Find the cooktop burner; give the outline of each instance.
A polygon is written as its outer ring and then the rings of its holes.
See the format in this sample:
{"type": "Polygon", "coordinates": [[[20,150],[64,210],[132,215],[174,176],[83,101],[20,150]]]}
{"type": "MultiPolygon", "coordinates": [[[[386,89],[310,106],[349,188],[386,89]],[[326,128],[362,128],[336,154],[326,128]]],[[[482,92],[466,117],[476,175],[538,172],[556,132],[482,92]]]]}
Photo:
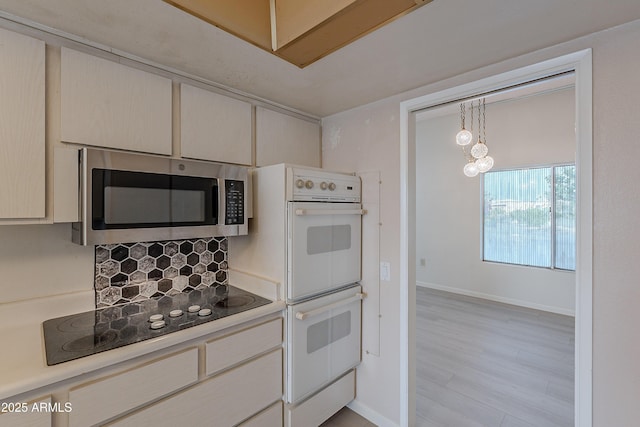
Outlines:
{"type": "Polygon", "coordinates": [[[158,298],[51,319],[43,322],[46,357],[49,366],[156,337],[235,314],[270,303],[270,300],[229,285],[224,285],[172,296],[165,296],[158,298]]]}

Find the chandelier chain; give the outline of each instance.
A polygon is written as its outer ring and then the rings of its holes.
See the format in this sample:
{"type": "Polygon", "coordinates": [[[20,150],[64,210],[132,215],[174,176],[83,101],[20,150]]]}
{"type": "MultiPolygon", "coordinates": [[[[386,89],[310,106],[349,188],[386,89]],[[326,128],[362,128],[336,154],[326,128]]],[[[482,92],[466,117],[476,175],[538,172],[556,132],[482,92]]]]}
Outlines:
{"type": "Polygon", "coordinates": [[[484,140],[485,145],[487,140],[486,133],[486,111],[485,98],[483,98],[482,101],[483,114],[482,121],[482,131],[484,139],[484,140]]]}
{"type": "Polygon", "coordinates": [[[478,100],[478,143],[482,142],[481,141],[481,102],[482,101],[478,100]]]}

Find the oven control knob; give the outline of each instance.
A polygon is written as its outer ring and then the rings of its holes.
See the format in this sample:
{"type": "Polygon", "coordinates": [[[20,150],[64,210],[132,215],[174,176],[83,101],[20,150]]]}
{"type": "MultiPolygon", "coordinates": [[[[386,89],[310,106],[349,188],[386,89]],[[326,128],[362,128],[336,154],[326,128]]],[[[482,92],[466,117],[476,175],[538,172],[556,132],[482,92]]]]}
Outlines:
{"type": "Polygon", "coordinates": [[[314,185],[313,181],[309,180],[308,179],[305,183],[305,187],[308,189],[312,189],[314,186],[314,185]]]}
{"type": "Polygon", "coordinates": [[[332,182],[331,184],[330,182],[328,187],[330,191],[334,191],[336,188],[336,184],[332,182]]]}
{"type": "Polygon", "coordinates": [[[305,184],[304,180],[300,179],[298,179],[295,184],[297,188],[302,188],[306,185],[305,184]]]}
{"type": "Polygon", "coordinates": [[[328,188],[328,184],[325,182],[321,182],[320,186],[321,190],[326,190],[328,188]]]}

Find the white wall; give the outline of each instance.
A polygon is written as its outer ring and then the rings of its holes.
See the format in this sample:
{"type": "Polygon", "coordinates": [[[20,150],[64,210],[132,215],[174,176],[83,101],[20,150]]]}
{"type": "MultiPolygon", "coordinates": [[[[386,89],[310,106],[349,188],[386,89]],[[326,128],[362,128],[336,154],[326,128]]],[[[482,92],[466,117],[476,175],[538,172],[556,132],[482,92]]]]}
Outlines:
{"type": "MultiPolygon", "coordinates": [[[[575,309],[575,273],[565,271],[481,262],[481,175],[470,179],[461,172],[466,160],[453,139],[460,126],[459,112],[425,119],[416,124],[416,281],[421,285],[571,315],[575,309]],[[421,257],[427,261],[425,267],[418,264],[421,257]]],[[[575,162],[575,90],[569,88],[558,91],[486,105],[486,122],[487,144],[496,162],[494,170],[575,162]]],[[[476,120],[474,128],[476,134],[478,125],[476,120]]],[[[467,110],[467,121],[471,117],[467,110]]]]}
{"type": "Polygon", "coordinates": [[[94,246],[81,246],[71,242],[71,224],[56,224],[54,225],[36,225],[0,226],[0,310],[3,303],[70,293],[93,290],[94,271],[94,246]]]}
{"type": "Polygon", "coordinates": [[[397,424],[400,418],[399,368],[400,292],[399,281],[400,205],[399,201],[400,151],[398,114],[400,102],[587,48],[593,48],[594,158],[593,299],[594,342],[593,361],[593,418],[595,427],[640,425],[640,406],[637,401],[640,391],[640,342],[636,329],[640,322],[640,287],[638,283],[640,265],[633,257],[640,252],[640,232],[637,226],[637,214],[640,210],[640,194],[635,187],[640,180],[640,168],[635,167],[639,152],[637,126],[640,121],[638,70],[640,66],[638,43],[640,39],[640,20],[473,71],[469,73],[328,117],[323,120],[323,167],[345,170],[380,170],[382,175],[381,201],[382,205],[381,260],[391,261],[391,282],[382,282],[381,354],[379,358],[365,355],[358,373],[358,390],[357,405],[384,420],[397,424]]]}

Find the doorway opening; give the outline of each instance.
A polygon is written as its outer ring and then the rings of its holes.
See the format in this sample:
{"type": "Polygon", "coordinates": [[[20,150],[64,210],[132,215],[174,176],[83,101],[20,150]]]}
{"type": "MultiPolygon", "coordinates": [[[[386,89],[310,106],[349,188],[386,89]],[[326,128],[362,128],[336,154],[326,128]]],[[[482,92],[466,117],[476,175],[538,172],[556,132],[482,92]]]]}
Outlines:
{"type": "Polygon", "coordinates": [[[576,173],[576,215],[578,219],[576,229],[575,310],[575,407],[574,418],[576,426],[591,426],[592,364],[592,279],[591,272],[592,250],[592,218],[591,214],[592,196],[591,94],[591,52],[586,50],[526,67],[401,103],[401,308],[402,312],[401,335],[401,406],[401,425],[415,424],[416,368],[416,206],[415,194],[416,188],[416,118],[420,111],[462,100],[474,99],[508,88],[524,85],[564,73],[575,73],[576,173]]]}

